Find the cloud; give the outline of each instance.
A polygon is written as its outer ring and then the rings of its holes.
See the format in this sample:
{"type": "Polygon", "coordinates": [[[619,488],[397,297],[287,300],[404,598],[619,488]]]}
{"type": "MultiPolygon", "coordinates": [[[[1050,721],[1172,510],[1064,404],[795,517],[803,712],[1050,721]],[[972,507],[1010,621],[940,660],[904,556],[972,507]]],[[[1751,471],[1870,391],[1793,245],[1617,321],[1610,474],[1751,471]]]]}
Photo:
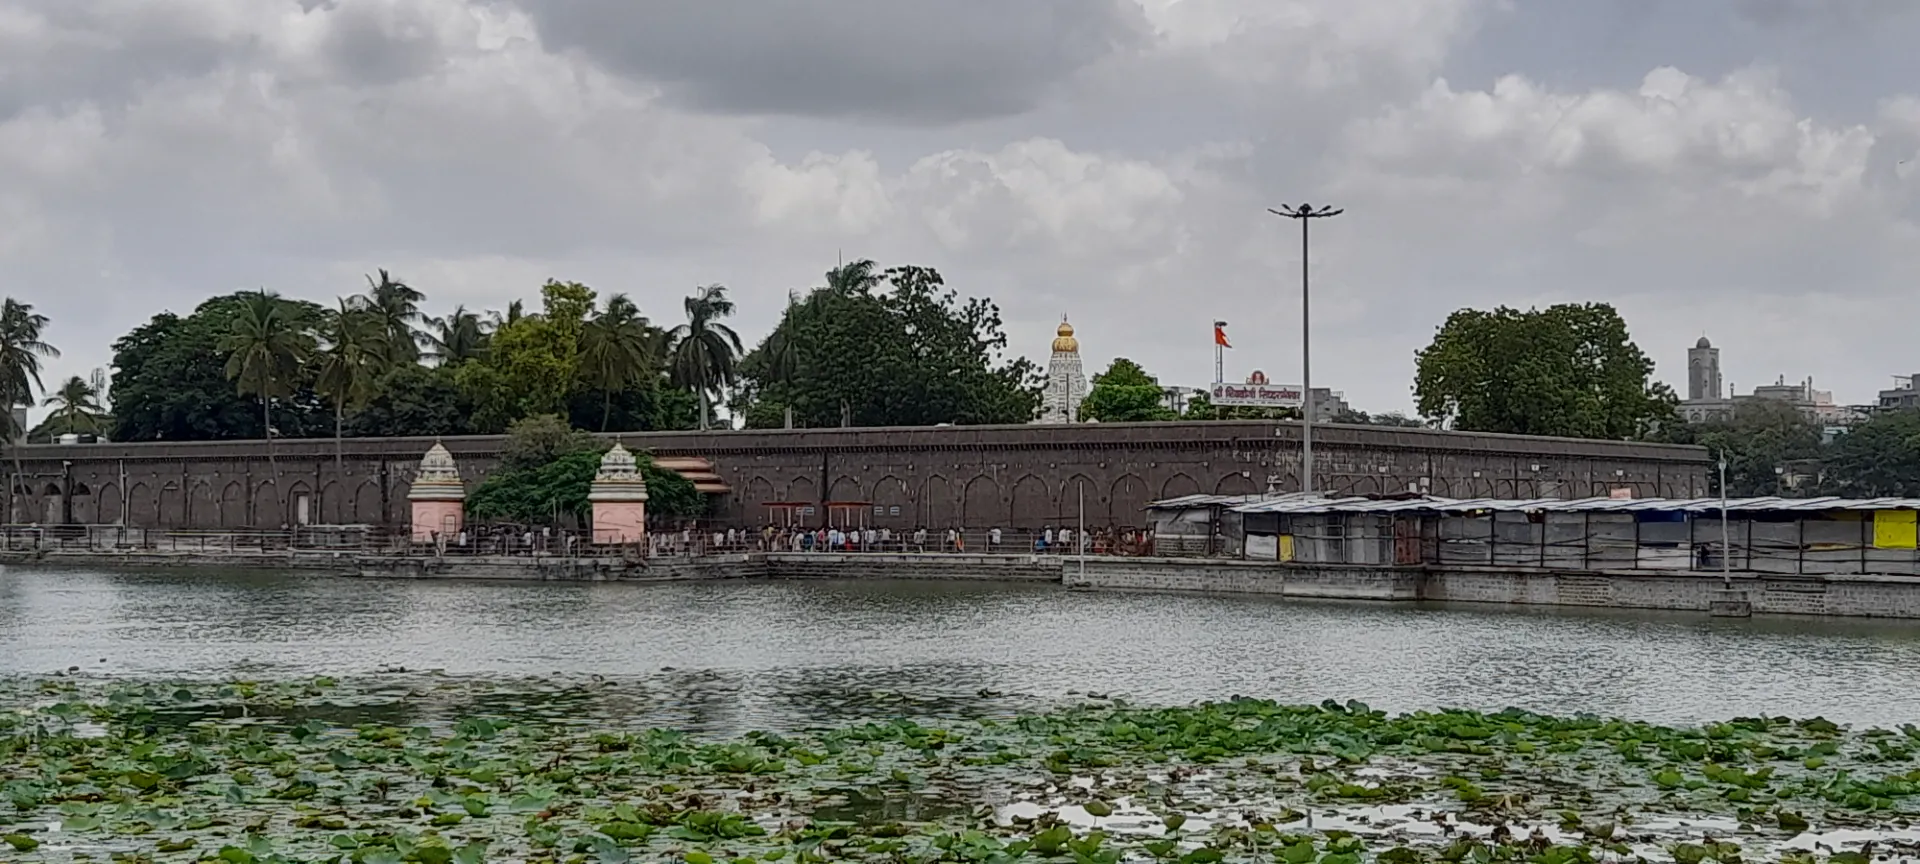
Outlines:
{"type": "Polygon", "coordinates": [[[1856,27],[1870,26],[1913,13],[1915,7],[1901,0],[1735,0],[1735,8],[1740,16],[1756,24],[1771,27],[1789,27],[1804,26],[1810,23],[1826,26],[1856,27]]]}
{"type": "MultiPolygon", "coordinates": [[[[1915,235],[1920,93],[1897,81],[1858,80],[1867,110],[1832,115],[1795,57],[1772,57],[1731,5],[1715,6],[1729,36],[1716,57],[1751,49],[1759,64],[1701,63],[1684,42],[1634,42],[1654,63],[1576,75],[1526,62],[1487,77],[1448,74],[1460,56],[1539,57],[1511,50],[1533,21],[1489,0],[1146,0],[947,4],[755,4],[751,16],[718,4],[603,4],[549,0],[0,0],[0,267],[9,292],[53,317],[48,337],[65,350],[49,378],[105,364],[110,341],[164,307],[182,311],[214,293],[261,285],[320,300],[362,288],[361,274],[386,266],[428,291],[432,308],[501,308],[551,275],[631,294],[654,318],[670,318],[693,285],[722,281],[740,298],[743,334],[763,333],[792,289],[810,286],[841,256],[938,266],[955,288],[999,301],[1017,350],[1042,359],[1061,313],[1073,315],[1090,366],[1128,355],[1171,383],[1201,385],[1212,373],[1209,322],[1224,317],[1236,336],[1228,373],[1293,377],[1299,365],[1299,233],[1264,208],[1308,199],[1346,207],[1346,216],[1313,226],[1315,384],[1337,388],[1366,410],[1406,409],[1414,352],[1459,307],[1601,299],[1619,304],[1642,345],[1676,376],[1686,346],[1704,332],[1726,349],[1727,377],[1744,384],[1813,375],[1846,398],[1865,398],[1890,373],[1912,370],[1900,316],[1920,254],[1915,235]]],[[[1779,17],[1768,39],[1827,24],[1779,17]]]]}
{"type": "Polygon", "coordinates": [[[803,0],[717,0],[692,4],[673,0],[522,0],[549,47],[579,50],[609,68],[665,85],[669,94],[695,108],[724,112],[889,119],[931,123],[1013,114],[1028,110],[1077,71],[1138,43],[1142,36],[1138,7],[1128,0],[972,0],[963,4],[936,0],[849,0],[827,5],[803,0]]]}

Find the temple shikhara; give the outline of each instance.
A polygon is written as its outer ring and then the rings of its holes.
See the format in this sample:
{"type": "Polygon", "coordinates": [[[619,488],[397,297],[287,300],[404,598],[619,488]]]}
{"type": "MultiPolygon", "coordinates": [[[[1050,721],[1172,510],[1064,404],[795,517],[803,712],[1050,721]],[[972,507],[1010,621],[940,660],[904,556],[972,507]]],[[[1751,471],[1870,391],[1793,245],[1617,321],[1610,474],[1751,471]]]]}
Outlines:
{"type": "Polygon", "coordinates": [[[1047,380],[1043,391],[1041,409],[1035,423],[1056,424],[1079,422],[1078,408],[1089,392],[1073,328],[1064,318],[1057,330],[1047,371],[1047,380]]]}

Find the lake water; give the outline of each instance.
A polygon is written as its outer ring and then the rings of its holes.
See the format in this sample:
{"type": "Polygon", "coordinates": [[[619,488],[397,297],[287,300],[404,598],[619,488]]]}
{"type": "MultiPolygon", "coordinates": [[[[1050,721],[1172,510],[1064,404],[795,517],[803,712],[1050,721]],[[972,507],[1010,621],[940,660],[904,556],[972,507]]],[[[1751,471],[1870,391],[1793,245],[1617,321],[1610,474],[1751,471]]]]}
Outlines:
{"type": "Polygon", "coordinates": [[[1044,703],[1091,691],[1164,705],[1241,695],[1309,702],[1356,699],[1390,711],[1449,706],[1583,712],[1680,723],[1744,715],[1820,716],[1863,725],[1920,721],[1920,624],[1788,619],[1716,620],[1704,615],[1342,603],[1067,591],[1047,586],[916,582],[730,582],[655,584],[368,581],[318,575],[197,570],[144,573],[10,567],[0,571],[0,676],[41,675],[74,666],[94,675],[191,678],[374,674],[388,666],[466,676],[599,675],[642,682],[702,706],[697,724],[717,728],[803,725],[830,719],[829,694],[880,691],[958,704],[1005,698],[1044,703]]]}

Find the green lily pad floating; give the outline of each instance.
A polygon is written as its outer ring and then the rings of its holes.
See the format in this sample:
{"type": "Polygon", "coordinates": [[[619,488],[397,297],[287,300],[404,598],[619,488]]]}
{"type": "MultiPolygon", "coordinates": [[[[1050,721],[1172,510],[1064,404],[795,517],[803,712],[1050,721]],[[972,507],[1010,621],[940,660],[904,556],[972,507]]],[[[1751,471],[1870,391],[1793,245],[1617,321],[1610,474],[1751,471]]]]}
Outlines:
{"type": "Polygon", "coordinates": [[[976,719],[896,693],[849,696],[895,715],[803,732],[758,732],[727,740],[630,725],[637,697],[599,682],[426,679],[131,683],[76,679],[0,682],[0,860],[59,861],[406,864],[843,861],[1277,862],[1299,864],[1663,861],[1696,864],[1778,860],[1816,864],[1873,859],[1864,837],[1892,845],[1920,842],[1907,825],[1920,818],[1920,728],[1852,731],[1823,720],[1735,719],[1696,729],[1522,712],[1431,711],[1391,716],[1354,701],[1291,706],[1251,699],[1163,709],[1106,700],[1018,716],[976,719]]]}

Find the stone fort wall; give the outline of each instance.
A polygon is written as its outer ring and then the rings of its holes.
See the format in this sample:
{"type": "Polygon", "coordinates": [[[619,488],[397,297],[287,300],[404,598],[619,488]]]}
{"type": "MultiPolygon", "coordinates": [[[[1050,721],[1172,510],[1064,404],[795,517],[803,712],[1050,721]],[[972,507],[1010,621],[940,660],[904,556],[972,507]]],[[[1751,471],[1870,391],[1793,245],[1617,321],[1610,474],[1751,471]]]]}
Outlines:
{"type": "MultiPolygon", "coordinates": [[[[628,447],[666,456],[706,457],[732,490],[723,503],[723,520],[744,525],[765,523],[773,502],[811,502],[817,524],[825,501],[858,502],[874,527],[944,526],[1029,528],[1075,521],[1083,494],[1088,524],[1141,525],[1147,501],[1198,492],[1234,494],[1297,490],[1301,426],[1291,422],[1223,422],[633,433],[618,436],[628,447]]],[[[294,524],[366,524],[396,527],[408,522],[407,491],[431,438],[346,440],[308,439],[275,442],[271,462],[264,442],[31,445],[16,448],[0,469],[12,474],[16,454],[21,470],[12,482],[13,523],[126,524],[143,528],[272,529],[294,524]]],[[[1705,496],[1708,454],[1698,447],[1511,436],[1366,426],[1315,425],[1315,484],[1324,492],[1362,494],[1415,490],[1456,497],[1585,497],[1624,488],[1639,496],[1705,496]]],[[[502,437],[475,436],[440,439],[456,457],[469,490],[494,469],[502,437]]]]}

